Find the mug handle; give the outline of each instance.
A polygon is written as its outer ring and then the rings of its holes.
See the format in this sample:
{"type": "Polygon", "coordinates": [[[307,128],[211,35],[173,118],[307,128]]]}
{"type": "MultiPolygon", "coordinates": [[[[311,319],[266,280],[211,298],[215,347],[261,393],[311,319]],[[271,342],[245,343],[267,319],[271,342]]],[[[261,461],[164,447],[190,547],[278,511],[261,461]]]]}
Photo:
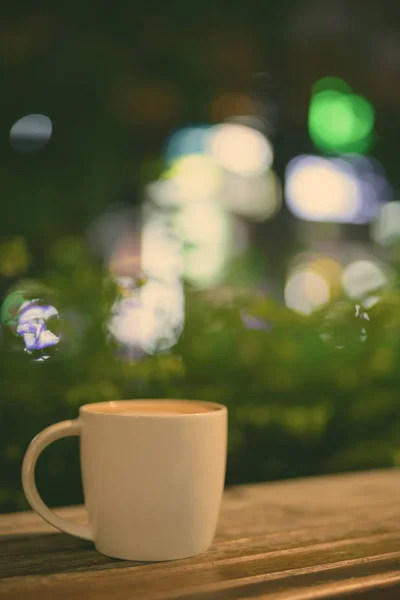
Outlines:
{"type": "Polygon", "coordinates": [[[60,422],[48,427],[36,436],[31,442],[25,454],[22,467],[22,483],[25,495],[32,508],[47,522],[62,531],[77,537],[87,540],[93,540],[91,532],[88,526],[71,522],[60,517],[50,510],[43,501],[40,496],[37,489],[35,479],[35,468],[37,460],[41,452],[49,445],[58,439],[75,435],[80,435],[82,424],[79,419],[60,422]]]}

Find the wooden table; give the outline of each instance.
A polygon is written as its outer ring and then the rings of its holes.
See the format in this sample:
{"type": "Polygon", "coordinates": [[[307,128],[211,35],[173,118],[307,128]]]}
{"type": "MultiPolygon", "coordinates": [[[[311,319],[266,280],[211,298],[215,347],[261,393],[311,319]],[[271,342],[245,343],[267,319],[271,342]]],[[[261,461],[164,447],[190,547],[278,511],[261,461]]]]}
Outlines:
{"type": "MultiPolygon", "coordinates": [[[[161,563],[138,563],[110,559],[96,552],[91,543],[57,532],[32,512],[0,515],[0,598],[91,600],[173,600],[226,600],[241,599],[300,600],[345,598],[387,600],[400,600],[400,470],[384,470],[362,473],[294,480],[230,488],[225,493],[218,531],[212,548],[206,553],[195,558],[161,563]]],[[[83,507],[59,509],[61,515],[84,523],[85,515],[83,507]]]]}

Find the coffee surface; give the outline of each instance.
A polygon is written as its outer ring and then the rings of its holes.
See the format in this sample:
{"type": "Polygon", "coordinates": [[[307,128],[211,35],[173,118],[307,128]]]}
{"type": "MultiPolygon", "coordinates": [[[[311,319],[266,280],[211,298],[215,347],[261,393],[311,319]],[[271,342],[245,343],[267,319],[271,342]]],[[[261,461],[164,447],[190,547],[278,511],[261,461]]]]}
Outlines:
{"type": "Polygon", "coordinates": [[[89,412],[93,412],[107,414],[155,415],[180,414],[196,414],[210,412],[217,410],[215,406],[205,403],[174,400],[160,400],[156,401],[129,401],[97,403],[94,405],[86,407],[89,412]]]}

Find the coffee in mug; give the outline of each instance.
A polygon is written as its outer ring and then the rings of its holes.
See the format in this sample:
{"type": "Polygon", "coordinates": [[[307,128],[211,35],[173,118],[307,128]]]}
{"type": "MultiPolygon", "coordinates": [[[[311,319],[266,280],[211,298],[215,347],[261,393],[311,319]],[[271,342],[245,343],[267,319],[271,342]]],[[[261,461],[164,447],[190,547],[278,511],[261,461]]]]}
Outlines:
{"type": "Polygon", "coordinates": [[[197,414],[219,409],[214,408],[219,405],[202,403],[193,401],[189,402],[185,401],[171,401],[161,400],[157,401],[153,400],[151,402],[147,401],[127,401],[114,403],[102,403],[91,405],[93,412],[112,414],[158,414],[162,415],[175,414],[197,414]]]}

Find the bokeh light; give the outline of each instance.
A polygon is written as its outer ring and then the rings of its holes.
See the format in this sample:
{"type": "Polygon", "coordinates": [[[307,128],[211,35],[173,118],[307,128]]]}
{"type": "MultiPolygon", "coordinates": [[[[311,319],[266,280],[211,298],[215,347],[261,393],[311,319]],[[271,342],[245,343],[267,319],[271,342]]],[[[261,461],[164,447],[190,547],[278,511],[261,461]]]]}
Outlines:
{"type": "Polygon", "coordinates": [[[156,210],[152,209],[147,211],[144,221],[141,239],[141,267],[146,276],[165,282],[174,282],[180,280],[183,270],[182,243],[173,227],[173,223],[168,223],[164,215],[156,210]]]}
{"type": "Polygon", "coordinates": [[[181,276],[196,287],[207,288],[222,282],[227,272],[226,268],[232,258],[244,252],[248,245],[249,234],[248,225],[241,217],[254,221],[264,221],[273,217],[280,209],[282,202],[282,190],[280,182],[274,171],[270,168],[273,160],[272,146],[263,134],[246,121],[209,126],[192,126],[177,130],[168,140],[164,152],[167,168],[160,179],[146,185],[145,196],[152,222],[144,222],[142,256],[145,273],[149,272],[146,262],[158,263],[155,278],[174,281],[181,276]]]}
{"type": "Polygon", "coordinates": [[[221,173],[210,157],[202,154],[192,154],[178,159],[173,162],[170,168],[164,175],[165,178],[173,182],[173,191],[177,203],[181,203],[206,198],[215,195],[221,186],[221,173]]]}
{"type": "Polygon", "coordinates": [[[169,164],[175,160],[192,154],[203,154],[205,151],[207,134],[209,130],[209,126],[192,126],[177,130],[168,138],[164,152],[164,157],[167,163],[169,164]]]}
{"type": "Polygon", "coordinates": [[[265,221],[275,216],[279,211],[282,205],[282,186],[275,172],[270,168],[266,173],[253,177],[246,177],[232,173],[227,173],[224,179],[224,187],[220,194],[221,204],[238,216],[242,216],[254,221],[265,221]]]}
{"type": "Polygon", "coordinates": [[[108,261],[108,269],[111,275],[115,277],[124,275],[137,277],[141,271],[140,240],[140,236],[131,231],[121,232],[120,238],[116,241],[108,261]]]}
{"type": "Polygon", "coordinates": [[[285,191],[286,199],[289,209],[297,216],[304,219],[318,221],[351,221],[360,210],[361,204],[356,184],[350,173],[331,160],[313,156],[300,156],[289,163],[286,170],[286,182],[285,191]]]}
{"type": "Polygon", "coordinates": [[[208,142],[208,151],[215,162],[222,167],[234,173],[244,176],[255,176],[260,174],[267,170],[271,165],[273,161],[273,153],[272,146],[264,135],[255,129],[241,124],[229,123],[214,126],[210,131],[208,142]]]}
{"type": "Polygon", "coordinates": [[[108,322],[108,329],[113,338],[124,348],[129,358],[135,358],[147,354],[154,354],[158,352],[164,352],[176,344],[183,329],[184,323],[184,298],[183,287],[180,282],[168,283],[151,280],[147,281],[142,287],[137,288],[127,280],[119,280],[120,287],[125,287],[125,292],[113,304],[110,318],[108,322]]]}
{"type": "Polygon", "coordinates": [[[341,262],[335,254],[327,254],[312,252],[302,252],[297,255],[292,262],[287,279],[285,291],[285,302],[288,307],[300,314],[309,315],[339,294],[341,290],[341,286],[342,266],[341,262]]]}
{"type": "Polygon", "coordinates": [[[284,294],[285,302],[286,306],[297,313],[305,315],[309,315],[313,312],[329,302],[331,296],[330,291],[329,284],[323,276],[319,273],[306,266],[290,273],[286,283],[284,294]]]}
{"type": "Polygon", "coordinates": [[[367,309],[369,309],[373,307],[380,302],[381,298],[379,295],[372,295],[366,297],[362,299],[362,306],[367,309]]]}
{"type": "Polygon", "coordinates": [[[343,289],[350,298],[360,300],[386,287],[390,280],[390,274],[385,265],[371,259],[362,259],[350,263],[344,270],[342,276],[342,281],[343,289]]]}
{"type": "Polygon", "coordinates": [[[149,201],[160,208],[180,208],[187,203],[201,201],[212,201],[220,205],[230,212],[254,221],[264,221],[275,216],[282,206],[282,186],[275,172],[271,169],[267,169],[260,173],[251,176],[228,170],[223,169],[215,163],[212,156],[207,154],[189,154],[173,161],[161,180],[152,182],[146,186],[146,196],[149,201]]]}
{"type": "Polygon", "coordinates": [[[181,241],[177,236],[171,216],[148,200],[144,205],[140,219],[141,231],[132,227],[132,218],[122,227],[120,236],[114,243],[109,262],[109,271],[116,285],[117,295],[111,309],[111,313],[107,321],[107,331],[120,347],[121,354],[131,361],[147,355],[167,351],[175,345],[183,328],[185,315],[182,276],[183,270],[181,241]]]}
{"type": "MultiPolygon", "coordinates": [[[[227,263],[233,256],[243,253],[248,245],[248,226],[235,215],[250,213],[256,220],[266,218],[275,209],[279,199],[279,187],[275,185],[275,179],[260,188],[257,184],[253,190],[253,198],[246,198],[246,190],[252,191],[251,182],[247,181],[236,201],[226,184],[229,178],[224,178],[224,185],[215,194],[211,193],[211,186],[199,187],[192,188],[194,182],[187,171],[188,180],[181,179],[180,183],[187,194],[174,194],[173,190],[163,188],[164,184],[169,185],[173,181],[155,182],[147,187],[146,193],[149,199],[145,210],[144,225],[142,235],[142,267],[145,273],[161,281],[175,281],[182,277],[195,286],[205,288],[222,281],[227,263]],[[249,210],[245,210],[247,200],[250,200],[249,210]],[[173,202],[173,198],[182,198],[179,202],[173,202]],[[243,211],[239,209],[243,199],[243,211]],[[230,197],[233,202],[225,203],[230,197]]],[[[191,166],[204,165],[209,166],[209,157],[204,157],[207,162],[191,163],[191,166]]],[[[198,155],[179,160],[182,164],[198,155]]]]}
{"type": "Polygon", "coordinates": [[[311,221],[345,223],[366,223],[375,218],[379,210],[380,202],[387,199],[388,192],[385,177],[375,172],[373,163],[366,159],[362,160],[357,157],[349,157],[345,159],[331,159],[310,155],[304,155],[295,158],[288,164],[285,174],[285,196],[288,207],[294,215],[302,219],[311,221]]]}
{"type": "Polygon", "coordinates": [[[345,82],[339,87],[337,78],[325,78],[315,86],[309,109],[309,133],[315,145],[320,149],[326,151],[364,153],[371,147],[375,116],[373,107],[368,100],[358,95],[353,94],[345,82]]]}
{"type": "Polygon", "coordinates": [[[165,352],[174,346],[177,342],[183,330],[185,317],[184,312],[184,295],[182,283],[178,281],[167,284],[162,282],[150,281],[141,289],[141,298],[144,310],[144,318],[141,324],[141,338],[143,349],[149,354],[161,351],[165,352]]]}
{"type": "Polygon", "coordinates": [[[182,202],[177,198],[176,187],[173,179],[162,179],[148,183],[145,188],[145,201],[149,202],[158,207],[159,208],[169,208],[173,209],[182,202]]]}
{"type": "Polygon", "coordinates": [[[32,153],[41,150],[48,142],[52,134],[52,122],[47,116],[40,114],[31,114],[23,117],[16,122],[12,127],[10,131],[10,141],[12,148],[16,151],[24,153],[32,153]]]}
{"type": "Polygon", "coordinates": [[[377,243],[383,246],[388,246],[392,244],[400,242],[400,201],[393,201],[383,205],[376,219],[372,224],[371,229],[371,238],[377,243]]]}
{"type": "Polygon", "coordinates": [[[308,268],[311,271],[322,276],[327,283],[329,284],[330,292],[332,296],[340,292],[341,285],[341,279],[343,268],[339,261],[333,257],[321,255],[310,261],[308,268]]]}
{"type": "Polygon", "coordinates": [[[204,201],[187,204],[176,217],[176,230],[183,244],[184,269],[184,275],[187,280],[200,287],[205,287],[215,284],[221,280],[226,263],[230,255],[232,244],[232,219],[217,203],[204,201]]]}

